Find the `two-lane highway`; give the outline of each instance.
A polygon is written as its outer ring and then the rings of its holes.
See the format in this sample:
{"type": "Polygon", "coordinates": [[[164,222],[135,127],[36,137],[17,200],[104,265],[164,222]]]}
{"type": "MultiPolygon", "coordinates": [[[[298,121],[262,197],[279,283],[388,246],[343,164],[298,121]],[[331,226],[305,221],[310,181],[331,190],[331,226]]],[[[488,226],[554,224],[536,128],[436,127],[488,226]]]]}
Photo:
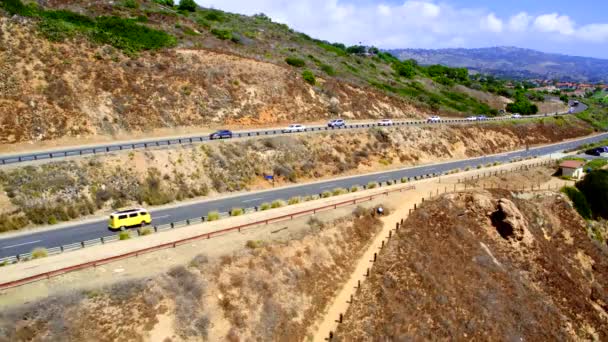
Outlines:
{"type": "MultiPolygon", "coordinates": [[[[257,192],[253,192],[207,201],[182,204],[171,208],[152,210],[153,224],[157,225],[205,216],[208,212],[216,210],[224,213],[235,207],[241,208],[258,206],[263,203],[279,199],[287,200],[292,197],[318,194],[336,188],[349,188],[355,185],[365,185],[371,182],[384,182],[388,180],[398,180],[405,176],[410,178],[435,173],[439,174],[447,171],[497,162],[507,162],[513,159],[536,155],[547,155],[579,146],[583,144],[596,142],[608,138],[608,133],[553,145],[532,148],[528,151],[517,151],[496,155],[408,168],[331,180],[308,184],[280,188],[257,192]]],[[[33,232],[29,234],[4,238],[0,238],[0,258],[29,252],[36,247],[45,247],[49,248],[107,236],[113,234],[106,228],[106,218],[101,218],[97,221],[73,225],[65,228],[33,232]]]]}
{"type": "MultiPolygon", "coordinates": [[[[15,153],[0,155],[0,166],[42,160],[52,160],[60,158],[85,156],[90,155],[101,154],[126,150],[133,150],[183,145],[197,143],[204,143],[210,141],[209,135],[197,135],[191,136],[141,140],[108,144],[95,145],[48,150],[44,151],[21,153],[15,153]]],[[[452,125],[475,124],[479,122],[475,121],[470,121],[466,119],[445,119],[438,122],[430,123],[425,120],[396,120],[391,124],[382,127],[395,127],[431,125],[452,125]]],[[[363,129],[379,126],[377,122],[369,122],[348,124],[339,128],[330,128],[324,125],[318,125],[308,126],[304,132],[322,132],[336,130],[363,129]]],[[[233,132],[233,138],[242,138],[264,136],[272,136],[284,134],[282,128],[272,128],[268,129],[241,131],[237,131],[233,132]]],[[[582,103],[574,108],[573,113],[560,113],[557,115],[573,114],[584,110],[588,107],[582,103]]],[[[548,116],[554,116],[557,114],[538,114],[540,115],[523,116],[517,120],[523,120],[548,116]]],[[[490,121],[513,120],[510,117],[485,118],[484,122],[490,121]]]]}

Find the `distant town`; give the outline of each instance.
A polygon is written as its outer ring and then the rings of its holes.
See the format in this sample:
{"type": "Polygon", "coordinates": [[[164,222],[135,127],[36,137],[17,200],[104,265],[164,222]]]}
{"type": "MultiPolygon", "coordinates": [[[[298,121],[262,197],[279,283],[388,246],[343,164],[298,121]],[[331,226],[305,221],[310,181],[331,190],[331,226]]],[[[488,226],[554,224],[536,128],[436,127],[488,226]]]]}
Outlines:
{"type": "MultiPolygon", "coordinates": [[[[608,92],[608,84],[579,83],[575,82],[562,82],[554,80],[549,80],[533,79],[523,82],[526,83],[528,88],[538,91],[545,91],[549,92],[560,91],[565,91],[577,96],[583,96],[588,93],[603,90],[608,92]]],[[[514,88],[515,84],[512,82],[507,82],[506,87],[509,88],[514,88]]]]}

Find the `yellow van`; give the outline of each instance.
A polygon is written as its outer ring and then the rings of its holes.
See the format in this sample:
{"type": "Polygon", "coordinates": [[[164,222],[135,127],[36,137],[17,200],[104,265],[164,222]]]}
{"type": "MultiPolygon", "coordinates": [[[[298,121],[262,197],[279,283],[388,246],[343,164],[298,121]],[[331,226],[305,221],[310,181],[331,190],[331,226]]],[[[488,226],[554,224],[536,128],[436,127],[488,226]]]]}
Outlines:
{"type": "Polygon", "coordinates": [[[141,227],[148,224],[151,224],[151,216],[147,210],[141,208],[124,210],[115,212],[110,215],[109,220],[108,227],[113,230],[119,229],[124,230],[128,227],[139,226],[141,227]]]}

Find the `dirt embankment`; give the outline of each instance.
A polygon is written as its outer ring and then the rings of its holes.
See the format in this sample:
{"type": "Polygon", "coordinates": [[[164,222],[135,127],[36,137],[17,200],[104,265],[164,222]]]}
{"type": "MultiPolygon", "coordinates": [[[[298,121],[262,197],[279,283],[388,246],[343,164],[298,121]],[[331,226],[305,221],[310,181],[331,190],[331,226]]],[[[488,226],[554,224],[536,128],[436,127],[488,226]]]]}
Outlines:
{"type": "Polygon", "coordinates": [[[551,192],[515,196],[507,191],[498,190],[490,192],[480,191],[445,195],[435,201],[427,202],[409,217],[404,227],[382,252],[369,280],[364,283],[358,296],[347,312],[337,332],[338,340],[355,341],[380,339],[395,340],[417,339],[494,340],[602,340],[608,339],[608,248],[587,237],[585,223],[562,195],[551,192]]]}
{"type": "Polygon", "coordinates": [[[186,126],[257,125],[324,119],[338,115],[350,119],[377,118],[386,116],[406,118],[420,117],[423,113],[406,101],[385,95],[370,88],[362,88],[332,79],[328,80],[318,79],[318,86],[310,86],[302,79],[300,70],[218,52],[176,49],[153,53],[143,53],[135,61],[109,46],[95,46],[87,41],[59,43],[52,43],[40,37],[28,19],[15,20],[1,16],[0,26],[0,143],[5,144],[92,135],[114,135],[123,132],[142,132],[160,128],[186,126]]]}
{"type": "Polygon", "coordinates": [[[391,129],[379,129],[254,139],[215,143],[183,148],[132,152],[46,164],[39,166],[18,167],[0,173],[0,185],[5,192],[0,195],[0,231],[19,229],[29,224],[52,224],[107,210],[136,204],[159,205],[194,197],[212,196],[216,194],[236,191],[262,189],[273,186],[263,179],[265,174],[274,174],[278,180],[276,186],[325,178],[363,173],[404,166],[477,156],[521,148],[527,144],[550,143],[587,134],[590,130],[578,120],[557,120],[550,118],[543,123],[514,124],[508,123],[467,126],[412,127],[391,129]]]}
{"type": "Polygon", "coordinates": [[[104,288],[75,291],[36,302],[17,309],[3,310],[0,314],[0,341],[56,340],[107,341],[181,341],[185,340],[234,341],[252,340],[271,341],[291,341],[305,338],[336,290],[347,277],[359,256],[383,225],[379,219],[370,215],[371,210],[357,209],[354,214],[328,224],[314,219],[309,220],[310,231],[296,239],[283,242],[248,241],[246,248],[234,254],[211,258],[204,255],[197,256],[187,265],[175,267],[158,276],[115,284],[104,288]]]}

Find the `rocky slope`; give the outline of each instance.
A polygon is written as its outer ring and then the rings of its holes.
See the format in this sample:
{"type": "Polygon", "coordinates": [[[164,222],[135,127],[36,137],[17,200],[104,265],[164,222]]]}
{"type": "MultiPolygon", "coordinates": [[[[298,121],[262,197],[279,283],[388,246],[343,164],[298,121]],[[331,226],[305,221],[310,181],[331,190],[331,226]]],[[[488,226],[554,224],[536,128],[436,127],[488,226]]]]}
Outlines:
{"type": "Polygon", "coordinates": [[[604,340],[608,337],[608,247],[592,240],[586,234],[586,224],[563,195],[551,192],[539,192],[532,194],[515,194],[501,190],[449,194],[431,202],[425,202],[421,209],[413,213],[398,234],[380,254],[371,276],[345,315],[345,323],[340,326],[336,336],[342,341],[382,339],[391,340],[421,339],[484,340],[604,340]]]}

